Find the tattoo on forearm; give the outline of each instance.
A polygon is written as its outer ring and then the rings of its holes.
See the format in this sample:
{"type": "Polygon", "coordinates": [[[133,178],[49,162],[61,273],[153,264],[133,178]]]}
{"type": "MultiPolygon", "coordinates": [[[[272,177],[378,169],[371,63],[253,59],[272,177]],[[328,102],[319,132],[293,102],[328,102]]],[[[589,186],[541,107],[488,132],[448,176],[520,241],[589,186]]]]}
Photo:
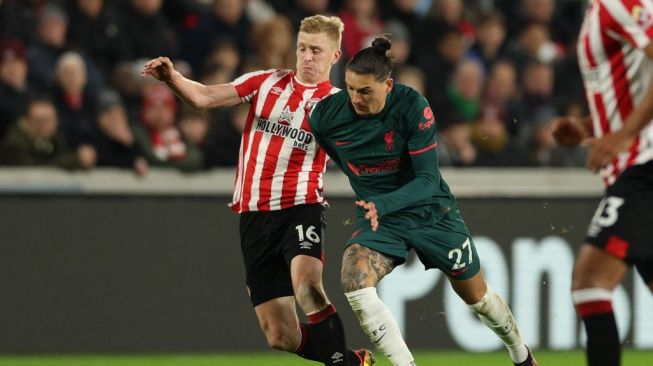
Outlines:
{"type": "Polygon", "coordinates": [[[352,245],[346,249],[343,258],[342,272],[341,273],[342,286],[345,292],[350,292],[367,287],[374,286],[386,275],[391,272],[394,267],[394,261],[390,257],[365,247],[358,245],[352,245]]]}

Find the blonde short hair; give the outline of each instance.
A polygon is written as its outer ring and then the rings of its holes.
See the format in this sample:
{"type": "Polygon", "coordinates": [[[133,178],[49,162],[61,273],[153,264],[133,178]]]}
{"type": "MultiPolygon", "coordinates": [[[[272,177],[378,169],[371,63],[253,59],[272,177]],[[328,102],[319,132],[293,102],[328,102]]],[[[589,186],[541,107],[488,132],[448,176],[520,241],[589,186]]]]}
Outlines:
{"type": "Polygon", "coordinates": [[[302,20],[300,25],[299,32],[304,32],[310,34],[324,33],[337,44],[337,48],[341,47],[342,34],[344,30],[344,25],[339,17],[335,16],[314,15],[314,16],[307,17],[302,20]]]}

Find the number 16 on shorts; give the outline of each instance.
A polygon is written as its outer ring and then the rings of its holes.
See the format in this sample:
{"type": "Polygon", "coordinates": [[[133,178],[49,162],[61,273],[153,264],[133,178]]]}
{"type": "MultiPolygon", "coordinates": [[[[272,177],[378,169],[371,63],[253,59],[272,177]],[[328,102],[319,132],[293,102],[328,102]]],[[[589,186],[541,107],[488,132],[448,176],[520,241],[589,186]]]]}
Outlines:
{"type": "Polygon", "coordinates": [[[313,245],[320,243],[320,236],[316,231],[316,227],[312,225],[308,226],[308,228],[304,231],[304,225],[297,225],[295,228],[298,234],[299,245],[301,249],[311,249],[313,245]]]}

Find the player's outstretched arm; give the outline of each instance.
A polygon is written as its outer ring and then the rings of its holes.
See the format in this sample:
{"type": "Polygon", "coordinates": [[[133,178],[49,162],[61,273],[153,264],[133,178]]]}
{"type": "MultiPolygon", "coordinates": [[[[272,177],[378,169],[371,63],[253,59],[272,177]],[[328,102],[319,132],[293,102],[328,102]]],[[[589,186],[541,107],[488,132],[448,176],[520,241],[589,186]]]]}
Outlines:
{"type": "Polygon", "coordinates": [[[207,86],[192,80],[186,78],[177,71],[168,57],[157,57],[146,62],[141,73],[142,76],[151,76],[166,83],[175,94],[187,104],[195,108],[208,108],[226,106],[233,106],[241,103],[241,100],[234,86],[230,84],[224,84],[207,86]]]}

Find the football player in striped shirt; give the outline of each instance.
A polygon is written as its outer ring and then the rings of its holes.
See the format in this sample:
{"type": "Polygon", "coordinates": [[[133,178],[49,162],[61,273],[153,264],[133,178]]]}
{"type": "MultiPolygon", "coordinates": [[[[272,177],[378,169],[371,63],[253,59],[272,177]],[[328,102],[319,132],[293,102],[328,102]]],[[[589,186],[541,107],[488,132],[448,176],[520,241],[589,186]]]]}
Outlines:
{"type": "Polygon", "coordinates": [[[299,30],[296,51],[297,61],[296,70],[265,70],[248,73],[227,84],[206,86],[183,77],[166,56],[147,61],[142,73],[163,81],[186,103],[197,108],[210,108],[250,103],[250,108],[241,142],[234,194],[231,208],[240,214],[240,236],[246,271],[246,284],[261,328],[272,348],[295,353],[305,358],[329,365],[371,365],[374,359],[368,350],[347,350],[342,321],[325,293],[322,283],[324,226],[322,185],[327,156],[317,145],[308,125],[307,112],[316,102],[339,90],[330,84],[329,75],[332,66],[339,59],[343,25],[339,18],[317,15],[303,19],[299,30]],[[308,317],[308,324],[300,323],[296,313],[296,302],[308,317]]]}
{"type": "Polygon", "coordinates": [[[650,213],[653,206],[653,81],[653,0],[595,0],[590,2],[578,37],[577,54],[591,116],[583,121],[576,121],[568,117],[562,117],[554,121],[553,131],[558,143],[572,145],[585,141],[589,148],[588,167],[601,175],[606,187],[605,193],[590,223],[584,243],[580,248],[572,273],[572,297],[577,311],[585,326],[587,337],[587,361],[590,366],[618,366],[621,361],[621,344],[613,311],[613,290],[623,279],[630,265],[635,266],[649,288],[653,291],[653,218],[650,213]]]}
{"type": "Polygon", "coordinates": [[[372,46],[360,51],[347,63],[345,79],[348,88],[326,98],[316,105],[310,116],[310,125],[319,143],[347,176],[356,195],[358,222],[343,254],[342,283],[346,296],[364,331],[395,366],[415,366],[415,361],[402,336],[395,319],[377,294],[376,285],[397,266],[405,262],[409,251],[414,250],[427,269],[436,268],[446,274],[454,291],[504,343],[514,364],[521,366],[537,366],[536,362],[524,341],[508,306],[501,296],[487,286],[472,237],[460,214],[457,202],[439,172],[434,115],[426,99],[415,90],[394,82],[390,77],[393,66],[390,40],[381,37],[374,40],[372,46]]]}

